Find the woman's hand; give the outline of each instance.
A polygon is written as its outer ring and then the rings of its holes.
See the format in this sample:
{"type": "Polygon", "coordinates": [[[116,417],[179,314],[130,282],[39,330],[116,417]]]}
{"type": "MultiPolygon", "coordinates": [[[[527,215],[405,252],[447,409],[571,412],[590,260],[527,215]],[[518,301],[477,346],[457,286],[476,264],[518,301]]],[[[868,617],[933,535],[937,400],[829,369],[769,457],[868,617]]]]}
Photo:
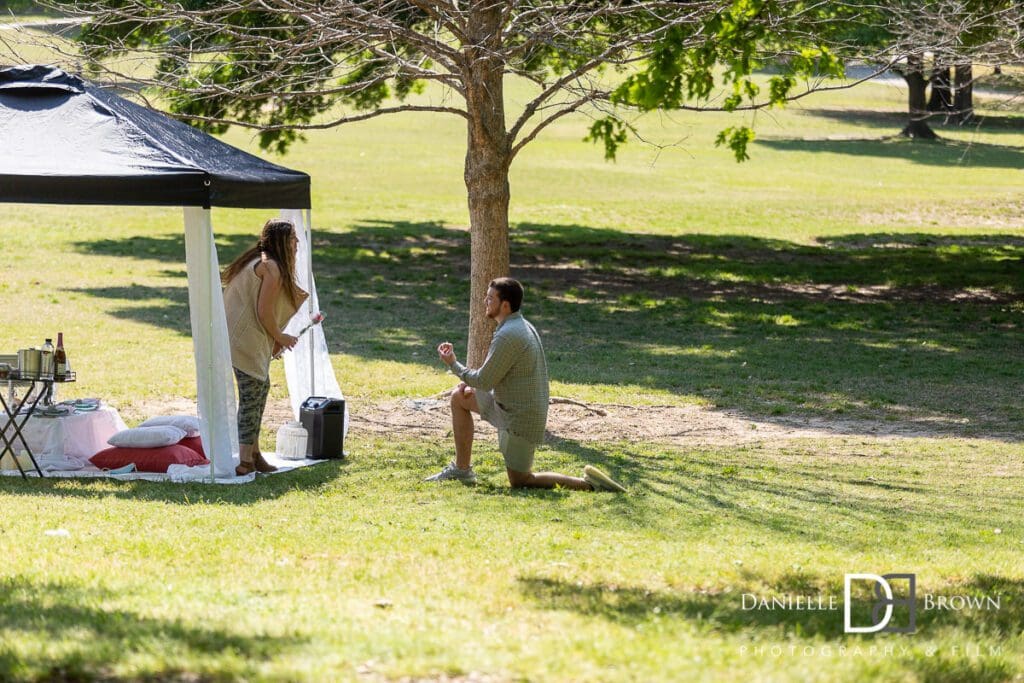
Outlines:
{"type": "Polygon", "coordinates": [[[299,339],[294,336],[281,332],[275,341],[275,346],[279,347],[278,351],[288,350],[293,349],[299,339]]]}

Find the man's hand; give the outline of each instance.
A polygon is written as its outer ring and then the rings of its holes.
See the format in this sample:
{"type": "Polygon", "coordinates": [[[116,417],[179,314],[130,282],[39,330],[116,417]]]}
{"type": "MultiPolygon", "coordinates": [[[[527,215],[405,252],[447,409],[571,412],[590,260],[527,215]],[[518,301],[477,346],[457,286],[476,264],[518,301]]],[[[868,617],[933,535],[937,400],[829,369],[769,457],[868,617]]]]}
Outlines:
{"type": "Polygon", "coordinates": [[[467,399],[472,398],[475,394],[475,389],[462,382],[461,381],[454,391],[461,393],[463,397],[467,399]]]}
{"type": "Polygon", "coordinates": [[[453,346],[450,342],[444,342],[438,345],[437,350],[440,360],[450,367],[456,362],[456,357],[453,346]]]}

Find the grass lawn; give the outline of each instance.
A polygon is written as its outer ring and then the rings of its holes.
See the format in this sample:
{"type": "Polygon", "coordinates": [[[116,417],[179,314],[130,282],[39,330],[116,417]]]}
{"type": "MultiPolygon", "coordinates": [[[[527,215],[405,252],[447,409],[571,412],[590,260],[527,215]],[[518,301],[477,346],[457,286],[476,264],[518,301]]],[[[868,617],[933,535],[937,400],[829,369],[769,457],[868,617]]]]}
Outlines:
{"type": "MultiPolygon", "coordinates": [[[[477,488],[419,482],[451,456],[446,440],[352,431],[348,459],[238,487],[0,479],[0,584],[0,680],[130,680],[1004,681],[1024,678],[1024,456],[1022,416],[1024,252],[1020,192],[1024,123],[1015,111],[993,110],[975,127],[941,127],[942,143],[914,143],[885,138],[900,129],[904,93],[891,85],[874,84],[759,117],[752,161],[739,165],[712,144],[716,130],[735,121],[724,115],[646,117],[640,127],[665,150],[631,144],[612,165],[582,139],[586,118],[564,118],[525,150],[512,168],[513,273],[527,284],[526,314],[543,333],[556,395],[605,404],[706,407],[758,422],[811,420],[845,425],[832,436],[720,443],[595,441],[554,435],[538,454],[542,467],[575,473],[592,461],[622,477],[630,496],[510,491],[491,438],[481,445],[477,488]],[[918,606],[916,634],[844,635],[841,602],[844,573],[915,573],[918,606]],[[743,596],[838,596],[840,611],[746,610],[743,596]],[[927,610],[927,597],[999,597],[999,609],[927,610]],[[923,436],[885,439],[872,434],[878,424],[906,425],[923,436]]],[[[458,121],[411,115],[313,134],[282,162],[313,175],[316,274],[336,373],[356,412],[386,401],[431,395],[451,386],[432,350],[444,338],[465,349],[469,246],[462,169],[465,133],[458,121]]],[[[195,397],[180,209],[11,206],[0,221],[5,260],[0,266],[0,349],[16,350],[62,331],[79,381],[72,395],[104,397],[132,424],[161,402],[195,397]]],[[[269,212],[214,210],[222,263],[248,246],[269,212]]],[[[253,150],[250,135],[234,130],[226,139],[253,150]]],[[[275,399],[284,391],[280,368],[273,369],[275,399]]],[[[274,425],[265,425],[263,447],[272,450],[274,425]]],[[[867,596],[860,594],[856,616],[866,619],[867,596]]]]}
{"type": "Polygon", "coordinates": [[[0,662],[7,680],[108,678],[366,680],[448,677],[455,680],[1008,680],[1022,670],[1020,561],[1024,539],[1019,513],[1024,448],[990,441],[936,440],[888,443],[835,439],[740,448],[671,449],[649,444],[552,442],[540,453],[546,465],[572,470],[588,459],[619,473],[632,490],[631,496],[511,491],[492,447],[482,450],[479,487],[433,486],[416,480],[448,456],[438,443],[388,439],[356,443],[356,458],[235,488],[142,483],[2,481],[3,540],[6,554],[0,662]],[[918,594],[1001,594],[1000,612],[919,612],[917,635],[843,635],[840,612],[744,612],[742,594],[841,595],[844,572],[881,570],[917,572],[918,594]],[[799,655],[771,655],[771,647],[801,646],[799,655]],[[896,656],[867,653],[890,645],[896,656]],[[65,529],[69,536],[46,536],[51,529],[65,529]]]}

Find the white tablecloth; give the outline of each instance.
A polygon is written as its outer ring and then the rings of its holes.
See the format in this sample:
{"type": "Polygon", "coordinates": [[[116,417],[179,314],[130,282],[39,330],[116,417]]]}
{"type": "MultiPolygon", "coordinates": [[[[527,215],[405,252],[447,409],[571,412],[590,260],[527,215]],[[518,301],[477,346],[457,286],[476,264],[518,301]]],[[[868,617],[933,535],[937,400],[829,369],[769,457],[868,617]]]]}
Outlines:
{"type": "MultiPolygon", "coordinates": [[[[90,457],[109,446],[107,440],[116,433],[127,428],[115,409],[105,406],[93,411],[77,413],[60,417],[43,417],[33,414],[22,429],[22,433],[37,460],[41,465],[45,462],[65,462],[86,465],[90,457]]],[[[19,454],[23,448],[21,441],[15,438],[15,449],[19,454]]],[[[8,429],[7,436],[13,436],[13,429],[8,429]]]]}

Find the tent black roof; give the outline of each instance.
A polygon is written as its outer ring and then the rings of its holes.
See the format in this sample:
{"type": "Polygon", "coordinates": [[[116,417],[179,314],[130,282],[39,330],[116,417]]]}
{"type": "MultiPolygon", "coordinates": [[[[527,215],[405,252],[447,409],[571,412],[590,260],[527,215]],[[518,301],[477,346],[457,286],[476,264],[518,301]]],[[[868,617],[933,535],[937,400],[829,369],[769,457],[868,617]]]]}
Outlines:
{"type": "Polygon", "coordinates": [[[0,201],[32,203],[189,206],[294,209],[310,207],[310,177],[306,174],[276,165],[224,143],[188,125],[117,96],[79,78],[52,67],[35,65],[0,68],[0,201]]]}

